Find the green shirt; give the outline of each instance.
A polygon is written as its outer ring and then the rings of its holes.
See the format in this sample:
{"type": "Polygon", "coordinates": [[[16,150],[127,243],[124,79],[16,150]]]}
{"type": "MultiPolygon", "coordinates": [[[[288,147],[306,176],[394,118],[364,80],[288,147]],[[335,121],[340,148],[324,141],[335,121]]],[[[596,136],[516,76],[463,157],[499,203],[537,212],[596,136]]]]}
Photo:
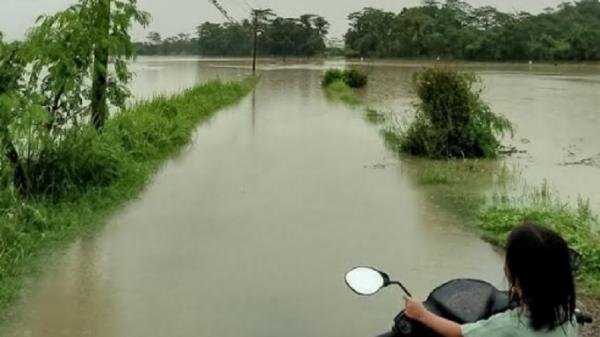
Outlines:
{"type": "Polygon", "coordinates": [[[546,330],[534,331],[530,326],[530,319],[523,313],[517,309],[498,314],[489,319],[469,324],[462,325],[462,332],[464,337],[578,337],[577,324],[567,323],[561,327],[551,331],[546,330]]]}

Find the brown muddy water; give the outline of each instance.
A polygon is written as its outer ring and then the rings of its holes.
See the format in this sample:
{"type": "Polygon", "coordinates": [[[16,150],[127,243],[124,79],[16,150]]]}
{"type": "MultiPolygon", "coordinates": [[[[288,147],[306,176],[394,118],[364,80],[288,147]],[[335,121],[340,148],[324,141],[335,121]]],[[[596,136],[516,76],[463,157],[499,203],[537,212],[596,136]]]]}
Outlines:
{"type": "MultiPolygon", "coordinates": [[[[374,265],[401,279],[414,294],[423,298],[434,287],[453,277],[476,277],[504,287],[501,255],[466,229],[453,208],[438,204],[412,174],[429,164],[398,161],[386,148],[376,128],[365,121],[363,111],[326,100],[319,85],[319,75],[329,64],[262,65],[259,87],[241,102],[220,112],[212,121],[199,127],[193,145],[166,165],[139,199],[111,217],[105,229],[68,247],[31,285],[17,309],[17,317],[4,328],[1,336],[26,337],[91,336],[95,337],[288,336],[372,336],[390,328],[393,316],[403,307],[399,290],[389,289],[372,298],[359,298],[344,287],[343,273],[354,265],[374,265]]],[[[516,137],[508,142],[528,152],[508,160],[521,168],[523,179],[534,184],[546,179],[564,195],[590,197],[595,207],[600,200],[600,168],[591,165],[557,165],[591,157],[600,151],[600,72],[598,68],[497,66],[476,65],[486,84],[485,96],[497,111],[510,117],[518,126],[516,137]]],[[[132,68],[138,74],[132,88],[138,97],[174,92],[209,79],[236,79],[249,71],[237,61],[163,58],[141,58],[132,68]]],[[[410,109],[411,96],[406,83],[416,64],[384,63],[364,66],[372,72],[372,84],[364,94],[372,106],[401,115],[410,109]]],[[[483,193],[494,188],[494,179],[480,178],[473,193],[483,193]]]]}

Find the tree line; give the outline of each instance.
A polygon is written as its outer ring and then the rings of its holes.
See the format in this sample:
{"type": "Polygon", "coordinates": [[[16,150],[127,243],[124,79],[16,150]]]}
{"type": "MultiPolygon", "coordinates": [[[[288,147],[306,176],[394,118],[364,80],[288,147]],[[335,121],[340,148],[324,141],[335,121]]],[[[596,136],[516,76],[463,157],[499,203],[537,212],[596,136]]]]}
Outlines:
{"type": "Polygon", "coordinates": [[[457,0],[448,0],[443,3],[436,0],[425,0],[421,6],[406,8],[399,13],[395,13],[372,8],[367,8],[349,15],[350,27],[345,37],[347,55],[361,57],[448,58],[453,59],[498,61],[515,60],[556,60],[577,61],[596,60],[600,59],[600,0],[582,0],[574,2],[565,2],[555,8],[546,8],[542,14],[535,15],[525,12],[504,13],[490,6],[482,7],[474,7],[465,2],[457,0]]]}
{"type": "MultiPolygon", "coordinates": [[[[600,60],[600,0],[582,0],[574,2],[565,2],[555,8],[547,8],[537,16],[523,11],[507,13],[490,6],[474,7],[461,0],[423,0],[422,5],[403,9],[399,14],[369,7],[349,15],[350,27],[345,36],[345,56],[360,57],[436,58],[493,61],[509,61],[546,60],[577,61],[600,60]]],[[[182,34],[164,39],[156,32],[150,33],[146,41],[137,43],[138,52],[143,55],[195,54],[209,56],[247,56],[251,54],[253,38],[253,26],[251,20],[244,20],[239,23],[227,23],[221,24],[206,22],[197,27],[195,35],[182,34]]],[[[258,46],[261,55],[278,56],[313,56],[325,54],[329,23],[322,17],[315,15],[303,15],[297,18],[283,18],[268,12],[259,21],[259,35],[258,46]]]]}
{"type": "MultiPolygon", "coordinates": [[[[247,19],[238,23],[230,22],[221,24],[206,22],[197,27],[195,37],[188,34],[181,34],[163,39],[158,32],[151,32],[144,43],[139,41],[136,45],[140,55],[196,54],[206,56],[247,56],[251,54],[253,48],[254,28],[253,21],[247,19]]],[[[297,18],[286,18],[277,16],[271,11],[265,11],[257,18],[258,44],[258,49],[261,55],[276,56],[313,56],[323,54],[326,49],[326,39],[329,27],[329,23],[321,16],[309,14],[302,15],[297,18]]]]}

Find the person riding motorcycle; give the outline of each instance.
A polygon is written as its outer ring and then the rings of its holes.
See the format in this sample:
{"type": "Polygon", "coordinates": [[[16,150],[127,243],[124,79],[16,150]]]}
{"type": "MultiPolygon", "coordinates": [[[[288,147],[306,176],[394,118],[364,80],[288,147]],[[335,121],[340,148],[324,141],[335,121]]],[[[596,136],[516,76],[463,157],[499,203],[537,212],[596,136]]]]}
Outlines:
{"type": "Polygon", "coordinates": [[[475,323],[460,324],[433,313],[421,302],[405,295],[405,315],[445,337],[577,337],[576,298],[573,265],[569,248],[563,238],[553,231],[535,224],[523,224],[514,229],[508,239],[506,247],[505,273],[510,285],[510,295],[516,307],[475,323]]]}

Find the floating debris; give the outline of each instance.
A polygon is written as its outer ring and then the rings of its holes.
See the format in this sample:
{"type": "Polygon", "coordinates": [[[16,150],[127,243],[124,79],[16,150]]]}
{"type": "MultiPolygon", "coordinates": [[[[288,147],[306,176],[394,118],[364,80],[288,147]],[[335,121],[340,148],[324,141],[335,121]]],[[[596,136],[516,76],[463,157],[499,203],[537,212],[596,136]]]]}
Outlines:
{"type": "Polygon", "coordinates": [[[600,153],[599,153],[589,157],[574,161],[567,161],[559,164],[557,165],[564,166],[574,166],[579,165],[583,166],[598,167],[600,168],[600,153]]]}
{"type": "Polygon", "coordinates": [[[517,154],[527,154],[527,151],[525,150],[521,150],[514,146],[501,146],[498,152],[498,154],[506,156],[509,156],[517,154]]]}

